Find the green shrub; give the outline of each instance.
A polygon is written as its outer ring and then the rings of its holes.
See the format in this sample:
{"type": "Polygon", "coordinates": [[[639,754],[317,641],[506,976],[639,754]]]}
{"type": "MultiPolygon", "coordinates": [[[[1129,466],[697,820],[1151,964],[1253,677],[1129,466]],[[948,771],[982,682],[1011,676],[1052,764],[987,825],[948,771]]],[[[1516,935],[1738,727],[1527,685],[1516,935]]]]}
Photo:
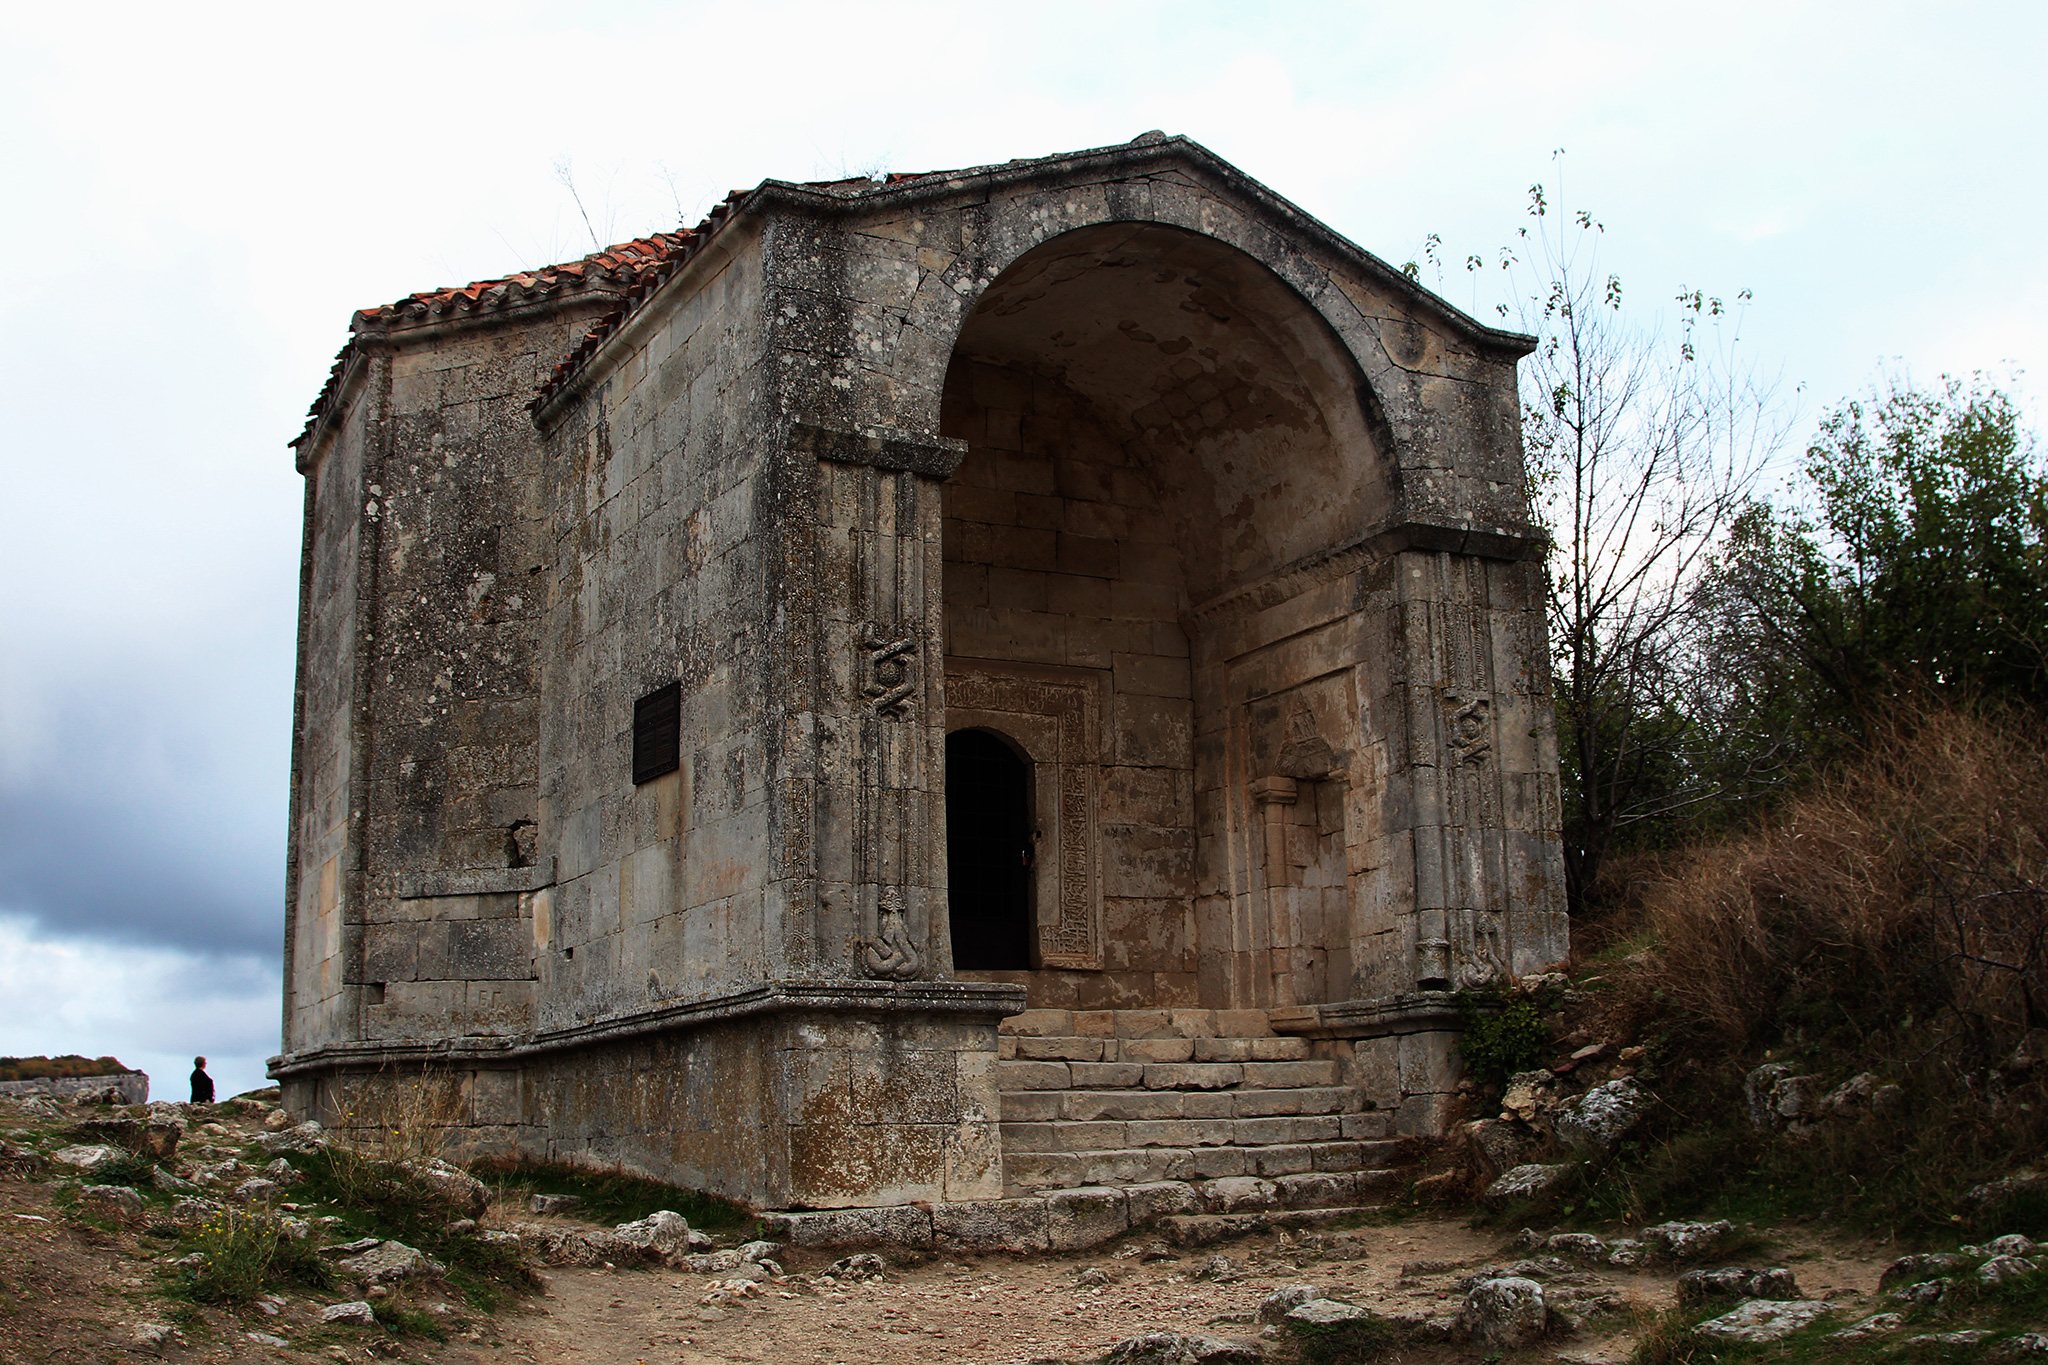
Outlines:
{"type": "Polygon", "coordinates": [[[1392,1322],[1377,1315],[1329,1325],[1315,1325],[1287,1322],[1301,1365],[1363,1365],[1388,1353],[1398,1344],[1398,1334],[1392,1322]]]}
{"type": "Polygon", "coordinates": [[[362,1232],[412,1245],[449,1267],[448,1280],[477,1308],[488,1313],[508,1298],[539,1288],[539,1282],[517,1249],[492,1243],[474,1232],[453,1232],[449,1226],[454,1217],[444,1198],[432,1187],[398,1163],[382,1160],[346,1147],[334,1146],[288,1158],[307,1179],[296,1195],[302,1201],[327,1205],[362,1232]]]}
{"type": "Polygon", "coordinates": [[[187,1297],[204,1304],[248,1303],[269,1286],[292,1281],[312,1289],[329,1289],[336,1282],[332,1269],[319,1257],[308,1241],[292,1238],[275,1215],[268,1212],[228,1209],[216,1214],[189,1239],[189,1249],[204,1258],[186,1270],[179,1287],[187,1297]]]}
{"type": "Polygon", "coordinates": [[[1469,1076],[1481,1085],[1497,1086],[1514,1074],[1540,1065],[1549,1046],[1549,1033],[1541,1002],[1498,985],[1459,992],[1456,997],[1463,1025],[1459,1048],[1469,1076]]]}

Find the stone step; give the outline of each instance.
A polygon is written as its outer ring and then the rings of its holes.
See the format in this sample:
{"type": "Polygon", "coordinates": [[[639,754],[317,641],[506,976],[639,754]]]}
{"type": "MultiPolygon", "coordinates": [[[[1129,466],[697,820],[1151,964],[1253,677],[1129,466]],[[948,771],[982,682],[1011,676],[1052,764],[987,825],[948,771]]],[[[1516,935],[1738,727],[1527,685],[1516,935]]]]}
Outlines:
{"type": "Polygon", "coordinates": [[[1020,1195],[1051,1190],[1098,1186],[1123,1187],[1167,1181],[1195,1182],[1250,1179],[1254,1184],[1268,1184],[1284,1178],[1315,1178],[1308,1183],[1329,1190],[1328,1202],[1351,1202],[1357,1199],[1361,1174],[1377,1178],[1388,1174],[1373,1165],[1379,1158],[1366,1143],[1335,1142],[1246,1147],[1157,1147],[1058,1152],[1005,1152],[1005,1182],[1010,1193],[1020,1195]]]}
{"type": "Polygon", "coordinates": [[[1311,1050],[1309,1041],[1299,1037],[1223,1038],[1158,1038],[1126,1039],[1061,1035],[1002,1036],[998,1040],[998,1057],[1002,1060],[1048,1060],[1115,1063],[1120,1061],[1182,1063],[1276,1062],[1308,1060],[1311,1050]]]}
{"type": "Polygon", "coordinates": [[[1274,1036],[1265,1010],[1210,1010],[1202,1009],[1077,1011],[1054,1009],[1033,1009],[1003,1019],[998,1027],[1000,1035],[1023,1037],[1084,1037],[1130,1039],[1203,1038],[1264,1038],[1274,1036]]]}
{"type": "Polygon", "coordinates": [[[1385,1128],[1392,1114],[1381,1110],[1365,1116],[1360,1092],[1347,1086],[1292,1089],[1216,1091],[1053,1089],[1034,1091],[1006,1091],[1000,1095],[1001,1117],[1005,1122],[1196,1120],[1338,1115],[1359,1117],[1359,1136],[1385,1136],[1385,1131],[1364,1132],[1367,1127],[1385,1128]]]}
{"type": "Polygon", "coordinates": [[[1125,1148],[1129,1146],[1271,1146],[1277,1142],[1377,1142],[1383,1146],[1394,1146],[1386,1135],[1386,1116],[1381,1113],[1316,1113],[1312,1115],[1277,1115],[1255,1119],[1054,1119],[1007,1121],[1000,1129],[1005,1152],[1081,1152],[1095,1148],[1125,1148]]]}
{"type": "Polygon", "coordinates": [[[1340,1078],[1340,1064],[1333,1060],[1313,1060],[1258,1062],[1109,1062],[1031,1060],[999,1060],[996,1065],[999,1089],[1007,1093],[1081,1088],[1147,1090],[1288,1090],[1337,1086],[1340,1078]]]}
{"type": "Polygon", "coordinates": [[[1364,1108],[1359,1090],[1343,1086],[1288,1087],[1217,1090],[1059,1087],[1046,1077],[1047,1083],[1032,1091],[1005,1085],[1000,1096],[1002,1119],[1020,1122],[1179,1119],[1230,1119],[1356,1113],[1364,1108]]]}
{"type": "Polygon", "coordinates": [[[1372,1149],[1360,1154],[1367,1163],[1390,1154],[1400,1144],[1383,1136],[1386,1126],[1380,1114],[1285,1116],[1247,1119],[1185,1119],[1122,1121],[1003,1122],[1000,1139],[1005,1153],[1051,1152],[1158,1147],[1264,1146],[1309,1143],[1353,1142],[1372,1149]]]}
{"type": "Polygon", "coordinates": [[[1198,1183],[1156,1182],[1125,1187],[1079,1187],[1020,1197],[950,1203],[767,1213],[763,1219],[769,1234],[794,1246],[810,1248],[896,1245],[920,1250],[1041,1252],[1079,1250],[1100,1245],[1135,1228],[1156,1227],[1178,1246],[1195,1247],[1283,1228],[1309,1228],[1356,1219],[1400,1192],[1400,1172],[1357,1172],[1346,1183],[1313,1173],[1275,1178],[1228,1178],[1198,1183]],[[1357,1203],[1342,1202],[1347,1183],[1357,1203]]]}

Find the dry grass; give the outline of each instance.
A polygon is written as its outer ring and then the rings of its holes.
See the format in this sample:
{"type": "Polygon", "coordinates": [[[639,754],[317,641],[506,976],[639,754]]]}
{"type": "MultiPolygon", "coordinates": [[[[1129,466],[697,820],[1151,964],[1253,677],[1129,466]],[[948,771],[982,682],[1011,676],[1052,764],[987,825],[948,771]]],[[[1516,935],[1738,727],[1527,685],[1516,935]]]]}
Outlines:
{"type": "Polygon", "coordinates": [[[2048,1135],[2048,728],[2038,719],[1936,712],[1909,716],[1873,752],[1791,803],[1770,826],[1634,869],[1628,915],[1610,926],[1604,961],[1584,964],[1606,984],[1583,994],[1571,1024],[1605,1038],[1646,1044],[1659,1117],[1610,1165],[1588,1173],[1573,1202],[1588,1211],[1635,1218],[1709,1212],[1748,1218],[1825,1212],[1875,1232],[1934,1242],[1981,1220],[1986,1234],[2042,1225],[2043,1209],[1973,1207],[1966,1191],[2039,1160],[2048,1135]],[[1764,1060],[1787,1061],[1828,1088],[1861,1072],[1901,1089],[1887,1112],[1852,1108],[1792,1140],[1750,1128],[1741,1091],[1743,1075],[1764,1060]]]}
{"type": "Polygon", "coordinates": [[[2032,1028],[2048,1026],[2048,732],[2037,718],[1933,713],[1908,717],[1868,757],[1794,803],[1774,827],[1701,850],[1648,890],[1644,911],[1655,949],[1633,965],[1633,986],[1738,1048],[1780,1042],[1787,1033],[1853,1034],[1873,1048],[1910,1032],[1930,1051],[1921,1060],[1980,1068],[2004,1061],[2032,1028]]]}
{"type": "Polygon", "coordinates": [[[422,1068],[415,1074],[385,1069],[351,1086],[339,1133],[364,1157],[393,1163],[440,1158],[446,1148],[449,1131],[461,1121],[465,1102],[459,1083],[446,1075],[422,1068]]]}

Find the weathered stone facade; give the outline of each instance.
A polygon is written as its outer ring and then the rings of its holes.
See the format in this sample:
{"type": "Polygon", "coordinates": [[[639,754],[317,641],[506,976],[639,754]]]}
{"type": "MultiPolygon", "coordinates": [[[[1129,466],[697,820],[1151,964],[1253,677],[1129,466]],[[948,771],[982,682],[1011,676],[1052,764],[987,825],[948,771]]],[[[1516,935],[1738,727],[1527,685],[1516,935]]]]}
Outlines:
{"type": "MultiPolygon", "coordinates": [[[[338,1122],[422,1067],[447,1091],[469,1145],[620,1163],[779,1208],[971,1202],[1021,1192],[1005,1152],[1059,1145],[1076,1094],[1207,1092],[1205,1130],[1119,1122],[1115,1141],[1230,1146],[1245,1178],[1359,1159],[1330,1145],[1434,1128],[1454,1083],[1452,989],[1554,966],[1566,952],[1540,574],[1521,461],[1514,366],[1529,340],[1477,324],[1190,142],[1151,135],[1121,147],[953,173],[761,188],[729,199],[705,224],[543,271],[363,312],[296,451],[307,482],[282,1078],[290,1105],[338,1122]],[[1013,754],[1029,831],[1016,859],[1026,961],[955,971],[949,891],[948,738],[972,729],[1013,754]],[[634,702],[680,679],[679,767],[634,784],[634,702]]],[[[1133,1163],[1105,1147],[1102,1183],[1189,1178],[1232,1161],[1133,1163]]]]}

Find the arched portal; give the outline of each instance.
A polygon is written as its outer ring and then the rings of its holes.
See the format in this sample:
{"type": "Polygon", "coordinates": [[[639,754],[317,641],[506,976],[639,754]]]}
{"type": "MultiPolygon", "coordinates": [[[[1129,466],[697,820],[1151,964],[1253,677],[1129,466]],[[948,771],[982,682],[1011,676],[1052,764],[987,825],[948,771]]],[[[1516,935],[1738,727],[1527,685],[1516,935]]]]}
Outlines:
{"type": "Polygon", "coordinates": [[[1342,776],[1358,714],[1347,649],[1274,654],[1259,630],[1216,629],[1213,603],[1276,583],[1356,538],[1391,506],[1386,444],[1357,364],[1315,309],[1263,265],[1226,243],[1162,223],[1120,223],[1073,230],[1024,253],[987,288],[959,333],[942,396],[942,434],[968,442],[968,455],[943,491],[947,726],[996,725],[1057,761],[1039,780],[1037,902],[1031,988],[1034,1005],[1085,1007],[1248,1006],[1345,997],[1351,989],[1351,917],[1342,776]],[[1291,771],[1311,783],[1337,784],[1288,809],[1278,834],[1250,784],[1291,771]]]}
{"type": "Polygon", "coordinates": [[[946,743],[946,789],[948,882],[952,952],[956,970],[1018,971],[1030,968],[1031,962],[1031,874],[1033,858],[1030,766],[1004,741],[986,730],[970,729],[949,734],[946,743]]]}

